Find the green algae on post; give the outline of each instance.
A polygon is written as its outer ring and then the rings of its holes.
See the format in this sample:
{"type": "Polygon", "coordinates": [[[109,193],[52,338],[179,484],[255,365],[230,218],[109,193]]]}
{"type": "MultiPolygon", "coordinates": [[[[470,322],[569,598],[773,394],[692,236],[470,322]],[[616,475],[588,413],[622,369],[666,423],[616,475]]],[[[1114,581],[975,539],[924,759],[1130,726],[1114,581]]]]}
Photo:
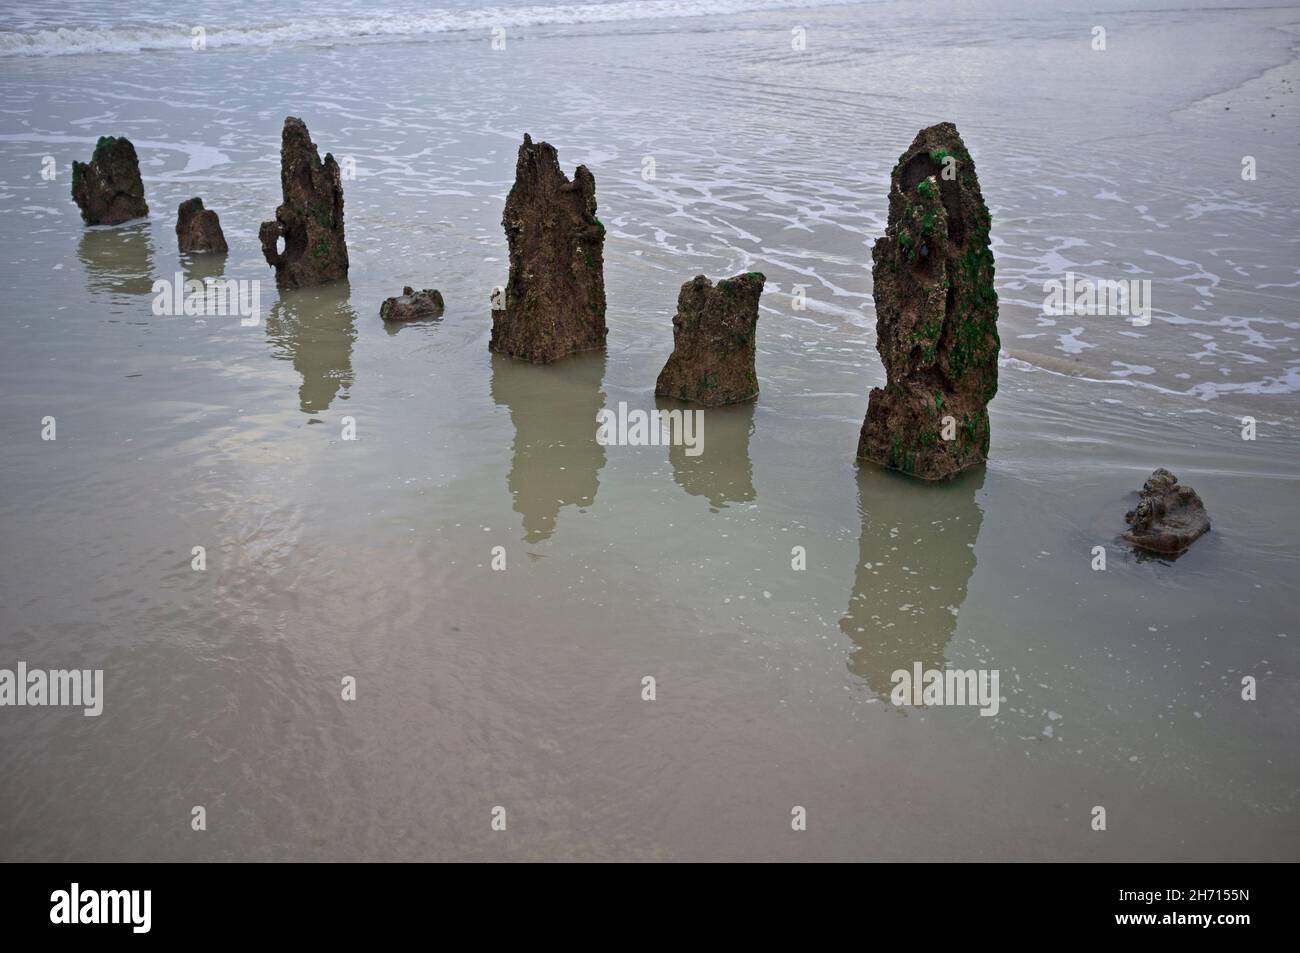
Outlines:
{"type": "Polygon", "coordinates": [[[656,381],[656,395],[712,406],[756,400],[759,390],[755,368],[758,304],[766,279],[762,273],[750,272],[713,283],[701,274],[682,286],[673,323],[674,349],[656,381]]]}
{"type": "Polygon", "coordinates": [[[297,288],[317,285],[347,278],[349,264],[344,230],[343,197],[340,168],[332,155],[327,153],[323,162],[303,120],[287,116],[282,132],[281,167],[282,204],[276,209],[275,220],[261,223],[259,238],[265,259],[275,270],[277,285],[282,288],[297,288]],[[284,251],[278,251],[279,239],[284,239],[284,251]]]}
{"type": "Polygon", "coordinates": [[[996,394],[999,344],[993,257],[989,247],[990,216],[980,191],[973,162],[953,124],[945,122],[921,131],[892,172],[887,230],[873,247],[873,275],[877,320],[877,346],[887,373],[886,387],[872,390],[856,456],[927,480],[945,479],[986,461],[989,447],[988,401],[996,394]]]}
{"type": "Polygon", "coordinates": [[[105,136],[98,140],[90,163],[72,162],[71,195],[78,206],[84,223],[88,225],[113,225],[149,215],[137,155],[132,143],[124,137],[105,136]]]}

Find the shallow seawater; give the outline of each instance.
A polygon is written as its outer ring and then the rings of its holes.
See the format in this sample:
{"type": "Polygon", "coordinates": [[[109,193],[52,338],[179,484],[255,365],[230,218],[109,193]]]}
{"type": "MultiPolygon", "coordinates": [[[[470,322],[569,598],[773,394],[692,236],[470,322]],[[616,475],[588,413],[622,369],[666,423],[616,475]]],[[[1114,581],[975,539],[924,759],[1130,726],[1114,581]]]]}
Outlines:
{"type": "Polygon", "coordinates": [[[8,13],[0,41],[0,272],[6,299],[0,330],[0,666],[103,668],[107,695],[100,718],[58,708],[0,709],[0,857],[7,859],[1299,859],[1297,590],[1300,190],[1289,171],[1297,142],[1297,10],[910,2],[795,6],[735,2],[496,7],[279,8],[234,4],[194,52],[189,18],[161,5],[109,3],[8,13]],[[884,380],[875,344],[869,251],[883,229],[890,168],[921,127],[944,119],[961,129],[992,213],[1003,353],[988,467],[933,487],[853,461],[869,390],[884,380]],[[489,296],[508,274],[501,211],[525,131],[593,171],[606,240],[609,347],[539,368],[488,354],[489,296]],[[597,410],[656,407],[652,385],[672,346],[671,317],[683,281],[763,271],[756,404],[705,412],[704,452],[597,444],[597,410]],[[345,187],[349,282],[279,294],[258,249],[257,230],[279,202],[279,135],[285,115],[302,116],[320,148],[356,165],[345,187]],[[1178,560],[1140,558],[1117,540],[1135,492],[1156,466],[1168,467],[1205,499],[1214,529],[1178,560]],[[84,228],[69,196],[70,168],[103,134],[129,135],[140,154],[151,218],[113,228],[84,228]],[[913,665],[999,670],[1001,710],[891,706],[891,672],[913,665]],[[1152,320],[1043,314],[1043,282],[1066,275],[1151,280],[1152,320]],[[153,281],[177,275],[261,280],[260,319],[155,315],[153,281]],[[231,254],[190,260],[176,254],[175,207],[194,194],[219,212],[231,254]],[[441,289],[448,312],[435,322],[385,327],[378,305],[406,285],[441,289]],[[190,830],[192,806],[207,808],[208,830],[190,830]],[[1093,25],[1107,26],[1107,51],[1090,48],[1093,25]],[[490,829],[492,807],[507,808],[507,832],[490,829]],[[791,831],[793,806],[807,808],[808,830],[791,831]],[[207,547],[207,571],[191,570],[193,546],[207,547]],[[44,416],[57,418],[57,441],[40,440],[44,416]],[[357,679],[357,700],[340,700],[342,677],[357,679]]]}

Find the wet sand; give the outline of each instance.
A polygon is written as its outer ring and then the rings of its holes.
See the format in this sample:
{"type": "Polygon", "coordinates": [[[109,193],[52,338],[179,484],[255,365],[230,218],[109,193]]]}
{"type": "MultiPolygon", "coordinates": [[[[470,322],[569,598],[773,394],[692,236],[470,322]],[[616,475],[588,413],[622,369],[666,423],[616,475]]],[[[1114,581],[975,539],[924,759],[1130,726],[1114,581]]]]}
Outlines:
{"type": "Polygon", "coordinates": [[[1297,762],[1297,188],[1292,177],[1298,16],[1291,9],[1150,11],[908,3],[508,27],[504,52],[482,30],[174,49],[0,57],[8,112],[0,122],[0,228],[4,229],[0,505],[0,662],[105,669],[103,716],[53,709],[0,709],[0,857],[11,860],[822,859],[1297,860],[1297,762]],[[869,390],[884,378],[875,349],[869,247],[883,228],[889,169],[919,127],[953,119],[972,151],[992,214],[1003,353],[989,466],[942,487],[920,486],[852,460],[869,390]],[[523,132],[556,144],[564,168],[589,164],[607,228],[608,349],[539,369],[489,355],[489,292],[507,278],[501,210],[523,132]],[[756,405],[707,414],[705,453],[596,444],[595,411],[620,404],[651,409],[682,281],[763,270],[756,405]],[[286,113],[303,116],[320,148],[357,161],[346,187],[349,283],[277,295],[255,236],[278,202],[278,131],[286,113]],[[129,135],[140,152],[152,219],[112,229],[83,229],[63,169],[108,131],[129,135]],[[1117,541],[1132,495],[1155,466],[1167,466],[1202,494],[1214,529],[1176,562],[1138,558],[1117,541]],[[261,322],[153,316],[151,282],[177,272],[263,280],[261,322]],[[1001,710],[893,708],[889,673],[912,663],[1001,670],[1001,710]],[[1153,322],[1043,315],[1041,285],[1065,272],[1152,280],[1153,322]],[[182,261],[175,252],[174,208],[194,193],[219,212],[232,252],[222,261],[182,261]],[[440,288],[448,304],[442,321],[386,329],[377,308],[405,285],[440,288]],[[1106,53],[1087,45],[1095,22],[1108,25],[1106,53]],[[39,440],[42,416],[58,417],[58,441],[39,440]],[[191,806],[207,806],[208,831],[190,830],[191,806]],[[57,156],[61,179],[40,179],[43,155],[57,156]],[[1241,676],[1258,678],[1258,701],[1241,701],[1241,676]],[[1257,158],[1259,180],[1241,180],[1241,155],[1257,158]],[[792,806],[807,807],[808,830],[791,831],[792,806]],[[1241,416],[1258,419],[1258,440],[1241,440],[1241,416]],[[340,700],[340,678],[357,678],[357,701],[340,700]],[[507,807],[508,832],[490,830],[495,805],[507,807]],[[1089,829],[1096,804],[1107,807],[1108,831],[1089,829]],[[202,544],[209,568],[191,571],[191,546],[202,544]],[[808,50],[790,50],[795,25],[808,29],[808,50]],[[806,547],[807,571],[791,570],[793,546],[806,547]],[[657,700],[641,701],[643,676],[656,677],[657,700]],[[808,309],[793,309],[794,285],[807,284],[808,309]],[[358,440],[341,440],[342,417],[356,419],[358,440]],[[1100,543],[1109,569],[1089,568],[1100,543]]]}

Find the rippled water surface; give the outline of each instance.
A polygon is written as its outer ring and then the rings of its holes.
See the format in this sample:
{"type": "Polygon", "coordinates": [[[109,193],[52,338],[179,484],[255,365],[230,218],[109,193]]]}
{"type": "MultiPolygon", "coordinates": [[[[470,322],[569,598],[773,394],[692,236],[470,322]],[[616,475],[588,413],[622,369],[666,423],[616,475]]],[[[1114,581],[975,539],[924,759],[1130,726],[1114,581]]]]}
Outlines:
{"type": "Polygon", "coordinates": [[[1189,8],[1161,3],[627,3],[473,6],[236,3],[192,17],[169,3],[64,3],[6,9],[0,40],[0,271],[6,298],[0,329],[0,666],[104,668],[107,697],[99,719],[60,709],[0,709],[0,856],[9,859],[489,859],[1298,859],[1296,551],[1300,266],[1295,7],[1189,8]],[[853,462],[869,389],[884,381],[874,337],[869,248],[883,230],[890,169],[919,128],[954,120],[973,154],[992,216],[1003,351],[988,468],[930,487],[853,462]],[[524,131],[592,170],[607,238],[608,350],[534,368],[488,354],[489,294],[508,274],[501,212],[524,131]],[[595,412],[622,403],[651,410],[681,283],[756,269],[768,276],[759,319],[757,404],[706,412],[705,452],[597,445],[595,412]],[[279,202],[279,134],[285,115],[302,116],[322,150],[356,164],[345,191],[350,283],[277,294],[255,234],[279,202]],[[1206,500],[1214,530],[1177,561],[1139,559],[1116,540],[1134,493],[1155,466],[1168,466],[1206,500]],[[115,228],[84,228],[69,196],[70,166],[106,134],[128,135],[140,153],[151,218],[115,228]],[[889,674],[913,664],[1000,670],[1001,710],[893,708],[889,674]],[[177,274],[262,280],[260,321],[154,315],[152,284],[177,274]],[[1151,280],[1152,320],[1044,314],[1042,282],[1066,275],[1151,280]],[[177,204],[196,193],[221,215],[230,255],[182,261],[173,230],[177,204]],[[442,321],[386,329],[378,305],[406,285],[440,288],[448,305],[442,321]],[[808,831],[790,831],[792,805],[808,808],[808,831]],[[489,829],[493,806],[507,807],[508,833],[489,829]],[[208,831],[190,831],[192,806],[207,807],[208,831]],[[357,678],[357,701],[339,700],[342,676],[357,678]],[[1089,829],[1093,806],[1107,807],[1108,831],[1089,829]],[[194,545],[207,547],[207,571],[190,570],[194,545]],[[1258,700],[1241,700],[1242,676],[1258,680],[1258,700]],[[57,441],[39,439],[44,416],[57,418],[57,441]],[[657,679],[657,701],[641,700],[643,676],[657,679]],[[1106,26],[1107,50],[1091,49],[1093,26],[1106,26]]]}

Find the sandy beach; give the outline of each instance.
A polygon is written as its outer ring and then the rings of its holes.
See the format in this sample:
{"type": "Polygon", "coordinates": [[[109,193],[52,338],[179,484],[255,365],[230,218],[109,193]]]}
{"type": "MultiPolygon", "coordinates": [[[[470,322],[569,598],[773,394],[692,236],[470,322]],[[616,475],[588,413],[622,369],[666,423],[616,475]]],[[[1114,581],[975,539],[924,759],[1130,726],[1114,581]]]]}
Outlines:
{"type": "Polygon", "coordinates": [[[7,10],[0,36],[0,276],[6,295],[0,330],[0,664],[104,670],[102,715],[49,707],[0,709],[0,860],[1300,860],[1298,450],[1300,431],[1300,188],[1290,170],[1300,134],[1300,9],[1262,4],[1116,2],[646,3],[375,5],[225,4],[218,21],[153,0],[7,10]],[[1001,344],[988,465],[933,486],[854,460],[870,389],[882,385],[870,251],[884,229],[891,169],[920,128],[954,121],[975,160],[992,221],[1001,344]],[[502,213],[524,133],[555,145],[563,170],[591,169],[603,227],[608,346],[540,367],[489,353],[491,293],[508,279],[502,213]],[[705,451],[597,443],[598,410],[653,407],[682,282],[758,271],[766,276],[757,329],[758,401],[706,412],[705,451]],[[280,200],[280,128],[292,114],[345,169],[348,281],[278,292],[257,240],[280,200]],[[1155,467],[1168,467],[1204,498],[1214,529],[1177,560],[1142,557],[1118,540],[1137,491],[1155,467]],[[151,216],[116,227],[85,227],[70,196],[70,162],[88,160],[100,135],[129,136],[138,153],[151,216]],[[891,673],[914,663],[1001,671],[999,713],[891,705],[891,673]],[[259,321],[153,313],[154,282],[177,274],[261,281],[259,321]],[[1044,313],[1044,282],[1065,277],[1149,281],[1149,319],[1044,313]],[[196,194],[218,212],[231,253],[218,262],[180,255],[174,230],[177,205],[196,194]],[[441,290],[446,315],[400,328],[379,320],[380,303],[408,286],[441,290]],[[495,806],[509,811],[507,836],[488,824],[495,806]],[[807,831],[791,831],[793,806],[807,808],[807,831]]]}

